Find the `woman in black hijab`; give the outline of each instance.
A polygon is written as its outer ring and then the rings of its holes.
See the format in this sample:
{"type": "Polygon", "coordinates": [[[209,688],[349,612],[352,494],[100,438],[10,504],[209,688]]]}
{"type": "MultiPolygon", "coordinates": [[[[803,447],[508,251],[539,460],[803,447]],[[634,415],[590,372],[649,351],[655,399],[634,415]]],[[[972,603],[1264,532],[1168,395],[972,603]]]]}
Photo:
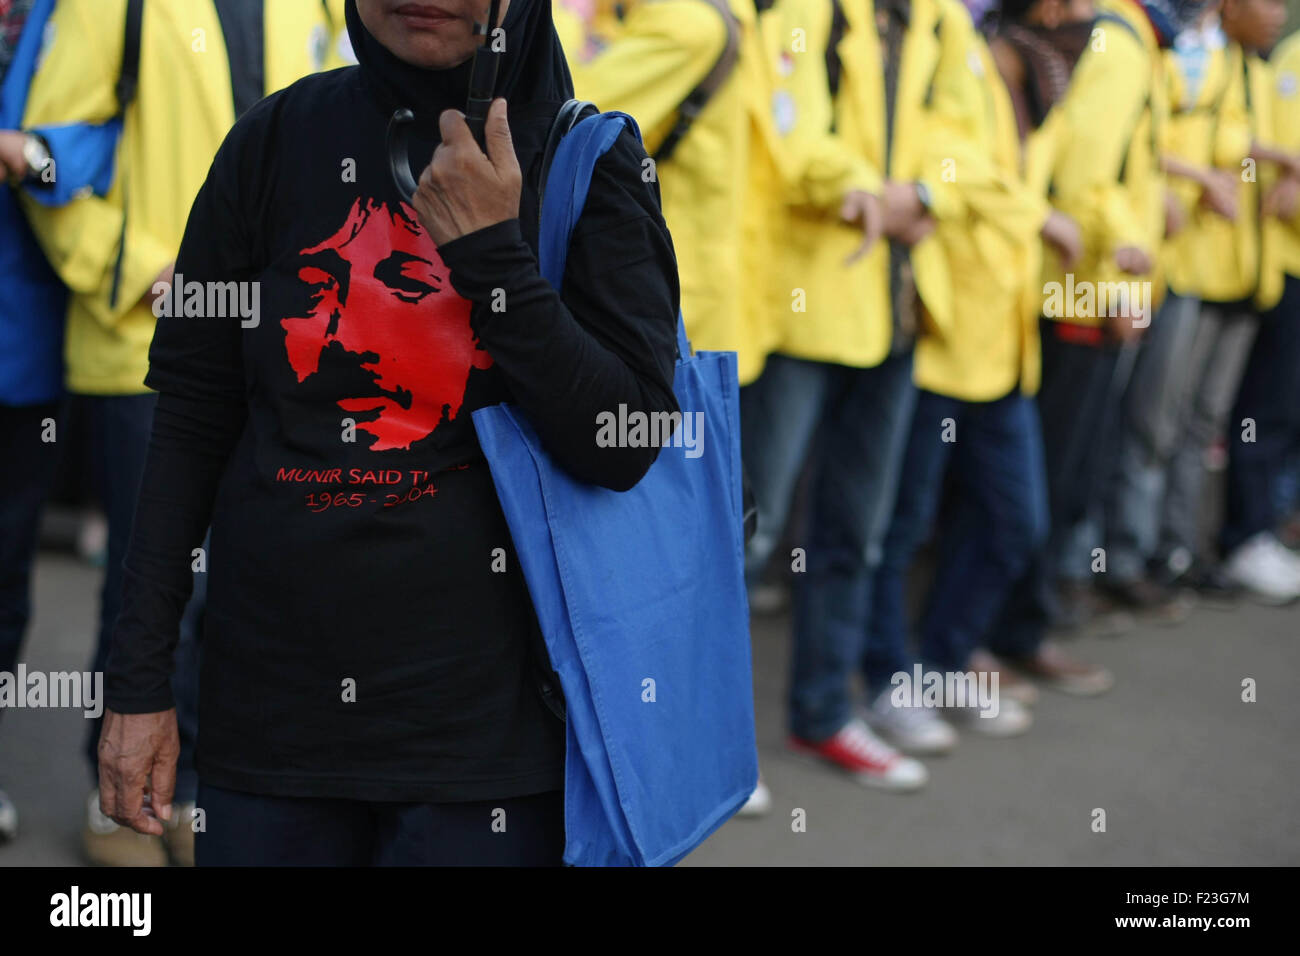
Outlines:
{"type": "Polygon", "coordinates": [[[547,132],[572,88],[545,0],[510,0],[503,19],[505,50],[482,153],[462,117],[482,0],[348,0],[347,26],[360,66],[309,78],[260,103],[235,125],[196,200],[152,345],[148,384],[160,394],[107,679],[107,713],[100,745],[102,809],[121,824],[156,835],[170,818],[177,731],[170,684],[172,647],[206,528],[211,524],[210,583],[201,673],[197,861],[207,864],[559,863],[564,841],[562,704],[540,647],[536,621],[470,415],[476,407],[510,400],[525,412],[555,460],[584,481],[624,490],[639,481],[658,449],[598,447],[595,421],[603,411],[671,412],[678,287],[671,245],[639,144],[627,133],[599,163],[569,254],[562,299],[537,272],[538,186],[547,132]],[[431,157],[410,206],[390,181],[384,136],[389,118],[402,107],[415,111],[412,156],[431,157]]]}

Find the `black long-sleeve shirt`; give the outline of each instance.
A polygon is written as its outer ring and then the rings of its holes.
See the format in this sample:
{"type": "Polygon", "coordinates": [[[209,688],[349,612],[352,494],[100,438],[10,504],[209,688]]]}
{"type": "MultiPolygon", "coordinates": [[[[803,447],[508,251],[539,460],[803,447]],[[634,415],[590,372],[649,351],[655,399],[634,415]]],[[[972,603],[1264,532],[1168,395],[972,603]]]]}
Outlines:
{"type": "Polygon", "coordinates": [[[171,659],[197,549],[211,524],[210,578],[201,674],[199,772],[211,784],[262,793],[382,800],[466,800],[519,795],[563,786],[563,725],[544,707],[530,676],[527,642],[536,620],[469,413],[506,400],[523,410],[558,463],[580,478],[621,490],[634,484],[654,460],[654,448],[602,448],[596,442],[598,413],[617,410],[676,411],[672,382],[678,293],[675,262],[654,185],[642,182],[643,149],[626,133],[600,162],[570,248],[562,300],[540,275],[535,257],[540,153],[555,103],[511,110],[511,127],[525,182],[519,216],[435,248],[389,182],[384,146],[386,114],[352,68],[309,78],[255,106],[232,130],[195,202],[177,262],[174,302],[191,302],[191,314],[159,318],[146,383],[160,393],[107,678],[107,706],[125,714],[170,708],[171,659]],[[209,292],[230,281],[245,285],[242,313],[209,292]]]}

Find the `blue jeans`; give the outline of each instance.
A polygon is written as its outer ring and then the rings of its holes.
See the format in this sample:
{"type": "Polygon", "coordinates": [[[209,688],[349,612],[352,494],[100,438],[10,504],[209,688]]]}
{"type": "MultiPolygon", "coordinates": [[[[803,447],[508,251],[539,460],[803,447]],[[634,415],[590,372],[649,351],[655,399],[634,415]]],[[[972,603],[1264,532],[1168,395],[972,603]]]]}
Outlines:
{"type": "MultiPolygon", "coordinates": [[[[91,435],[93,480],[108,523],[107,565],[101,593],[98,636],[91,670],[97,673],[105,672],[112,643],[112,633],[121,605],[124,572],[123,568],[149,445],[156,397],[154,393],[123,396],[79,396],[75,400],[84,403],[91,435]]],[[[205,592],[204,575],[196,575],[196,595],[187,606],[181,626],[176,653],[177,670],[173,681],[181,743],[175,802],[194,801],[198,787],[193,760],[197,729],[197,642],[205,592]]],[[[97,777],[97,747],[103,718],[91,721],[83,748],[91,768],[92,777],[97,777]]]]}
{"type": "Polygon", "coordinates": [[[742,449],[743,464],[750,479],[757,509],[757,528],[746,548],[746,583],[751,589],[758,583],[779,542],[787,520],[794,490],[817,431],[836,366],[771,354],[759,379],[740,390],[742,449]]]}
{"type": "Polygon", "coordinates": [[[1009,658],[1028,658],[1036,654],[1058,609],[1054,591],[1059,571],[1057,560],[1069,535],[1099,501],[1098,487],[1109,471],[1103,452],[1104,427],[1111,405],[1118,400],[1114,387],[1120,349],[1110,344],[1091,345],[1073,341],[1054,322],[1042,319],[1043,383],[1037,401],[1047,482],[1050,528],[1047,543],[1039,548],[1009,592],[983,642],[994,652],[1009,658]]]}
{"type": "Polygon", "coordinates": [[[805,545],[806,569],[796,589],[792,671],[789,695],[791,732],[805,740],[824,740],[839,731],[851,716],[850,680],[860,658],[869,607],[872,572],[880,560],[883,540],[892,509],[916,392],[911,380],[912,357],[910,353],[891,357],[875,368],[861,369],[773,356],[760,380],[750,387],[742,415],[749,413],[746,462],[759,506],[759,530],[751,544],[751,553],[769,557],[778,539],[805,453],[814,440],[810,529],[805,545]]]}
{"type": "Polygon", "coordinates": [[[870,620],[862,666],[867,687],[872,696],[888,689],[893,673],[911,670],[906,605],[906,576],[916,551],[930,535],[943,491],[945,473],[952,471],[956,490],[954,522],[939,535],[940,560],[921,624],[921,654],[929,666],[942,670],[965,670],[971,651],[979,644],[1010,590],[1048,535],[1046,478],[1040,426],[1034,401],[1016,392],[993,402],[967,402],[922,390],[919,395],[906,449],[895,507],[885,541],[882,562],[875,572],[870,620]]]}

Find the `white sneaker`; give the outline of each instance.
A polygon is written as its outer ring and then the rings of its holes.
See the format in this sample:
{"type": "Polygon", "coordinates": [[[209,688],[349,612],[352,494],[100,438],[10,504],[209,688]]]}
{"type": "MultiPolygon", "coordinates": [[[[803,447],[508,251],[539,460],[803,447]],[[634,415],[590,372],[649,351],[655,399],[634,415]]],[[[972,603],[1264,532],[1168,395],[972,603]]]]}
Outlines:
{"type": "Polygon", "coordinates": [[[999,706],[995,716],[983,716],[983,712],[977,707],[948,708],[948,712],[967,729],[985,736],[999,738],[1016,736],[1024,733],[1033,725],[1033,715],[1029,709],[1013,699],[1002,696],[998,701],[999,706]]]}
{"type": "Polygon", "coordinates": [[[18,830],[18,816],[16,806],[4,791],[0,789],[0,843],[11,841],[16,838],[18,830]]]}
{"type": "Polygon", "coordinates": [[[1300,581],[1300,556],[1287,547],[1272,533],[1267,533],[1268,545],[1277,557],[1279,563],[1290,568],[1298,581],[1300,581]]]}
{"type": "Polygon", "coordinates": [[[744,817],[756,817],[766,815],[771,809],[771,795],[769,789],[760,778],[755,789],[746,802],[741,806],[736,815],[744,817]]]}
{"type": "Polygon", "coordinates": [[[1259,599],[1268,604],[1283,605],[1300,598],[1300,573],[1280,552],[1287,550],[1269,532],[1260,532],[1238,546],[1223,563],[1223,571],[1228,577],[1248,590],[1259,599]]]}
{"type": "Polygon", "coordinates": [[[873,703],[868,714],[868,720],[873,728],[905,753],[919,755],[945,754],[951,751],[958,742],[956,731],[931,708],[911,706],[895,706],[891,700],[891,692],[885,691],[880,694],[873,703]]]}

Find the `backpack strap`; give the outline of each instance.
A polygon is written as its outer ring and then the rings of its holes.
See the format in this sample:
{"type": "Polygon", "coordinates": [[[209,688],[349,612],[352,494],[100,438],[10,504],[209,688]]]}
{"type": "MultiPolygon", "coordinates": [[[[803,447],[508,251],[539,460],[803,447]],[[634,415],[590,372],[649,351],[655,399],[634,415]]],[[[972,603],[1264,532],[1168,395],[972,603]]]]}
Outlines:
{"type": "MultiPolygon", "coordinates": [[[[848,30],[849,24],[840,0],[831,0],[832,11],[825,56],[828,87],[832,103],[837,98],[842,78],[842,61],[837,48],[848,30]]],[[[835,125],[834,109],[832,108],[831,132],[835,132],[835,125]]]]}
{"type": "MultiPolygon", "coordinates": [[[[1093,21],[1094,30],[1098,24],[1111,23],[1118,25],[1132,36],[1137,41],[1142,45],[1142,39],[1136,28],[1122,17],[1111,11],[1103,11],[1096,16],[1093,21]]],[[[1129,158],[1132,148],[1132,139],[1136,132],[1136,127],[1141,121],[1142,113],[1150,112],[1152,104],[1152,91],[1148,87],[1148,92],[1134,129],[1131,133],[1125,146],[1118,178],[1122,182],[1126,177],[1129,158]]],[[[1158,143],[1153,116],[1151,124],[1151,134],[1153,154],[1158,155],[1158,143]]]]}
{"type": "MultiPolygon", "coordinates": [[[[538,236],[539,271],[557,292],[561,293],[570,239],[585,204],[596,162],[609,150],[627,128],[640,142],[641,136],[637,122],[628,114],[614,111],[592,114],[565,129],[561,125],[584,109],[566,103],[558,115],[552,133],[562,129],[555,138],[555,150],[544,157],[545,178],[540,188],[543,197],[538,236]]],[[[677,326],[679,358],[686,359],[692,355],[680,311],[677,326]]]]}
{"type": "Polygon", "coordinates": [[[122,116],[135,97],[138,89],[141,47],[142,24],[144,0],[127,0],[122,61],[118,81],[116,85],[116,96],[118,104],[118,115],[122,116]]]}
{"type": "MultiPolygon", "coordinates": [[[[133,102],[138,89],[144,0],[127,0],[125,19],[122,62],[116,89],[116,96],[118,103],[117,119],[123,119],[128,106],[133,102]]],[[[126,240],[127,225],[126,204],[128,183],[123,178],[123,215],[118,254],[114,264],[113,277],[110,293],[110,304],[113,309],[118,305],[126,240]]]]}
{"type": "Polygon", "coordinates": [[[668,160],[713,96],[724,84],[734,68],[738,58],[740,36],[739,25],[726,4],[726,0],[701,0],[715,10],[723,20],[726,31],[726,39],[722,50],[712,68],[677,108],[677,118],[675,124],[653,154],[656,163],[668,160]]]}

